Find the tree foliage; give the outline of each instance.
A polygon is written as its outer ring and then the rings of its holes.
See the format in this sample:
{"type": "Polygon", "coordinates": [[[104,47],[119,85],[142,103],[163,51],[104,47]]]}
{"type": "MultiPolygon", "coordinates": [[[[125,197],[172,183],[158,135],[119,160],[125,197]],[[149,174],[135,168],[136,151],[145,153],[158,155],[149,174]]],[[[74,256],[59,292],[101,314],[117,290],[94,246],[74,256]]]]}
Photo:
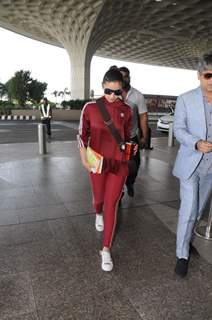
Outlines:
{"type": "Polygon", "coordinates": [[[33,79],[29,85],[29,98],[34,101],[38,103],[40,102],[40,101],[44,96],[44,92],[46,91],[47,87],[47,83],[43,82],[39,82],[39,81],[33,79]]]}
{"type": "Polygon", "coordinates": [[[8,92],[5,84],[1,83],[0,84],[0,98],[2,101],[2,98],[8,96],[8,92]]]}
{"type": "Polygon", "coordinates": [[[22,106],[24,106],[27,99],[28,99],[29,95],[28,93],[29,89],[29,85],[32,80],[31,76],[29,71],[25,71],[21,70],[19,71],[17,71],[13,77],[6,83],[6,85],[10,99],[14,99],[22,106]]]}
{"type": "Polygon", "coordinates": [[[14,76],[10,79],[9,79],[5,85],[7,92],[8,98],[12,101],[17,101],[20,106],[25,106],[26,101],[28,100],[32,100],[36,102],[38,102],[43,98],[45,90],[47,89],[47,85],[45,82],[43,83],[31,77],[31,73],[32,72],[28,71],[21,70],[16,72],[14,76]]]}

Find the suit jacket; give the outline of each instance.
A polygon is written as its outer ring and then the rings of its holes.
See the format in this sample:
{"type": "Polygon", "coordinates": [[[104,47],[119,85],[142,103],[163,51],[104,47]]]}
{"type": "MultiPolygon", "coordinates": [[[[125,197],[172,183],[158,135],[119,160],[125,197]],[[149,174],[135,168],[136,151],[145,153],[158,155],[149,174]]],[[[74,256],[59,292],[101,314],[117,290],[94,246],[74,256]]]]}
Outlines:
{"type": "Polygon", "coordinates": [[[176,138],[180,143],[180,147],[177,156],[173,171],[173,174],[177,177],[185,180],[189,179],[194,172],[197,168],[204,154],[195,149],[195,145],[197,141],[201,139],[206,140],[206,123],[204,103],[201,87],[195,89],[185,93],[179,96],[177,100],[174,119],[174,134],[176,138]]]}

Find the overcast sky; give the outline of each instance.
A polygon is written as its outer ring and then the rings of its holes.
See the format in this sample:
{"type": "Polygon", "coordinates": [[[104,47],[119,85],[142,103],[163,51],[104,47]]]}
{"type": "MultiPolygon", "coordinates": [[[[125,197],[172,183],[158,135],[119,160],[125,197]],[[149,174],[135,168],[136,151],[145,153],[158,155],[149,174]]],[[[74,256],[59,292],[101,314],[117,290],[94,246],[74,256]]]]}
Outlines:
{"type": "MultiPolygon", "coordinates": [[[[30,39],[4,29],[0,28],[0,41],[1,45],[0,54],[0,82],[5,82],[13,75],[15,71],[22,70],[30,70],[32,77],[48,83],[48,87],[47,96],[54,100],[51,94],[54,90],[61,91],[66,87],[70,90],[70,64],[67,52],[63,49],[30,39]]],[[[102,58],[94,56],[91,63],[91,87],[97,95],[102,93],[101,82],[104,74],[111,65],[126,66],[130,69],[131,73],[132,85],[144,93],[154,94],[177,95],[198,86],[197,76],[195,71],[162,67],[158,67],[121,61],[102,58]]]]}

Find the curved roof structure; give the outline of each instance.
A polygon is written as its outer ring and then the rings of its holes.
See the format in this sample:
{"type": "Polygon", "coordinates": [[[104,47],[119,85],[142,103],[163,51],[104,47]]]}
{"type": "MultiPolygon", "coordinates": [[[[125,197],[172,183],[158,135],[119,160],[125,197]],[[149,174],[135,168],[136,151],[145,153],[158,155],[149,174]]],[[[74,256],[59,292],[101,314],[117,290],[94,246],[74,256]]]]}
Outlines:
{"type": "Polygon", "coordinates": [[[0,26],[38,40],[66,48],[69,53],[74,72],[73,80],[79,78],[78,81],[83,78],[89,83],[87,75],[89,69],[91,57],[95,54],[100,56],[156,65],[194,69],[198,56],[205,52],[212,50],[212,22],[211,18],[212,2],[208,0],[139,0],[86,0],[82,1],[74,0],[1,0],[0,5],[0,26]],[[83,72],[79,69],[83,64],[83,72]]]}

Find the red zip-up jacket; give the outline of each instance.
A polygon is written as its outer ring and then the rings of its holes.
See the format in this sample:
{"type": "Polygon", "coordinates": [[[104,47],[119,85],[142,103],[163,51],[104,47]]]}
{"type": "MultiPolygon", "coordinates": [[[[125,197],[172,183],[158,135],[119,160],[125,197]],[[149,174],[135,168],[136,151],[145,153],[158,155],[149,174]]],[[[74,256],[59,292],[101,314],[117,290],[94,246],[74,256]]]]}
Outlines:
{"type": "MultiPolygon", "coordinates": [[[[108,168],[112,168],[116,169],[119,164],[126,161],[125,158],[124,153],[120,151],[120,149],[116,141],[107,127],[104,123],[103,119],[98,106],[95,102],[88,102],[84,107],[81,114],[79,129],[79,133],[78,137],[79,147],[85,147],[85,148],[89,145],[92,149],[104,156],[105,162],[105,166],[108,168]]],[[[109,102],[104,96],[104,102],[107,110],[116,128],[124,141],[130,141],[130,136],[132,125],[132,112],[130,106],[123,102],[122,100],[118,99],[114,102],[109,102]]]]}

